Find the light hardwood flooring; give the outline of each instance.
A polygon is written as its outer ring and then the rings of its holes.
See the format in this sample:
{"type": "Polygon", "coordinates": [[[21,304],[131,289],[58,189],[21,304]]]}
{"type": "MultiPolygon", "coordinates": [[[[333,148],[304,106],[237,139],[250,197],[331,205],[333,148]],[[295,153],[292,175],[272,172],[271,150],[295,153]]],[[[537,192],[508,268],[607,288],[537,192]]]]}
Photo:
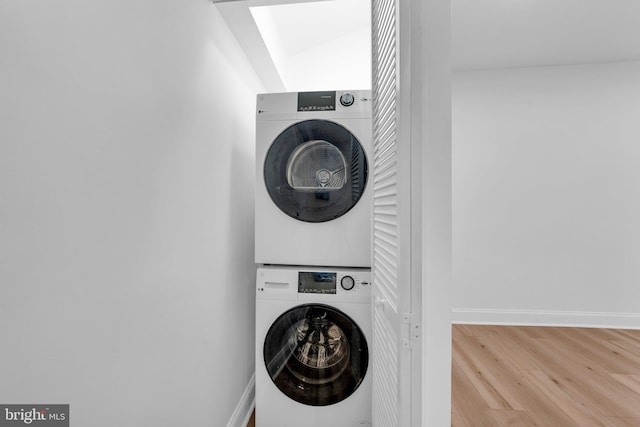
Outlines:
{"type": "Polygon", "coordinates": [[[490,426],[539,426],[543,427],[566,426],[640,426],[640,331],[583,328],[487,326],[453,325],[452,378],[452,427],[490,426]]]}
{"type": "Polygon", "coordinates": [[[248,422],[247,427],[255,427],[255,409],[251,417],[248,422]]]}
{"type": "MultiPolygon", "coordinates": [[[[452,367],[452,427],[492,427],[515,426],[563,427],[568,426],[589,427],[593,426],[640,427],[640,330],[630,330],[576,328],[454,325],[452,331],[453,336],[452,367]]],[[[247,427],[254,427],[255,412],[247,427]]]]}

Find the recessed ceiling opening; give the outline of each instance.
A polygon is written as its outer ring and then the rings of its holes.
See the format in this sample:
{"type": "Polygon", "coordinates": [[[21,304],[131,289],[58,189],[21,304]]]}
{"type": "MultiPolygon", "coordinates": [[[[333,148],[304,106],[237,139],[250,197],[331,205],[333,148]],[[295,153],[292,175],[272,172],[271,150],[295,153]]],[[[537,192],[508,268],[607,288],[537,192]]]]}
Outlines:
{"type": "Polygon", "coordinates": [[[371,89],[371,15],[370,0],[332,0],[330,1],[304,2],[250,7],[250,11],[274,64],[287,91],[341,90],[348,89],[371,89]]]}

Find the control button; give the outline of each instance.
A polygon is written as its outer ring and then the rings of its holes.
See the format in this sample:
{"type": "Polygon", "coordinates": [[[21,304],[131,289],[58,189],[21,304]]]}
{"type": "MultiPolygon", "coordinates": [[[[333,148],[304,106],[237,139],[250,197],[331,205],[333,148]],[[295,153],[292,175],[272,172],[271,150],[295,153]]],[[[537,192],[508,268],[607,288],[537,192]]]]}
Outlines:
{"type": "Polygon", "coordinates": [[[348,291],[353,289],[355,285],[355,283],[354,279],[350,276],[343,276],[340,282],[341,286],[343,289],[348,291]]]}
{"type": "Polygon", "coordinates": [[[343,106],[347,107],[350,106],[354,103],[355,99],[353,95],[353,94],[347,92],[340,96],[340,102],[343,106]]]}

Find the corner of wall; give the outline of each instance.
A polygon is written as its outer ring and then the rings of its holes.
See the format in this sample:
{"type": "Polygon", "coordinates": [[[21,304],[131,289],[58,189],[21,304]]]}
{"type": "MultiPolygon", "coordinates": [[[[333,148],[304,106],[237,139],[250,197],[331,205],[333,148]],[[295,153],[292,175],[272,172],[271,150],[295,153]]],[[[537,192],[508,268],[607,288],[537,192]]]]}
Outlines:
{"type": "Polygon", "coordinates": [[[247,424],[252,414],[255,404],[255,373],[251,378],[234,411],[227,424],[227,427],[245,427],[247,424]]]}

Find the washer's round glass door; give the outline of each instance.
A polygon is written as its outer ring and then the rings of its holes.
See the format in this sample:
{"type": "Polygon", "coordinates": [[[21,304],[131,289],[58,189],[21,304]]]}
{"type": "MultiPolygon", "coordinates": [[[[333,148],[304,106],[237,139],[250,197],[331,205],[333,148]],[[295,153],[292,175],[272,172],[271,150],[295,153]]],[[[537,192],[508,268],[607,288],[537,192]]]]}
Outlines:
{"type": "Polygon", "coordinates": [[[298,220],[308,222],[323,222],[332,220],[345,214],[358,202],[364,191],[367,181],[368,167],[365,153],[360,143],[352,133],[337,123],[325,120],[307,120],[295,124],[284,130],[272,143],[266,155],[264,163],[264,179],[267,190],[272,200],[284,213],[298,220]]]}
{"type": "Polygon", "coordinates": [[[313,406],[325,406],[337,403],[345,399],[355,392],[364,379],[368,364],[369,357],[367,344],[364,335],[356,323],[344,313],[330,306],[319,304],[309,304],[296,307],[282,314],[273,324],[266,335],[263,351],[264,359],[268,373],[278,389],[290,398],[300,403],[313,406]]]}

